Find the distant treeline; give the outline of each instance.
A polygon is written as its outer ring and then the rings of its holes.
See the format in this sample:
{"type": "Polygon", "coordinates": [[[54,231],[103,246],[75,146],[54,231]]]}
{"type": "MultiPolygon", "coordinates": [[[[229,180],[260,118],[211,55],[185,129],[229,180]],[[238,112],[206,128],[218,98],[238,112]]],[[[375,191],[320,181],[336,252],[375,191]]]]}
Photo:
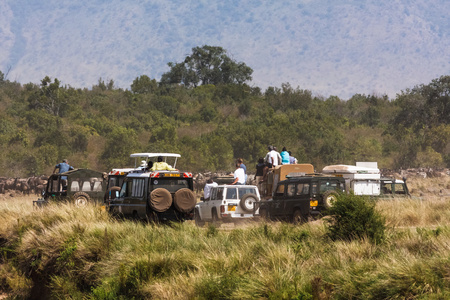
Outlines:
{"type": "Polygon", "coordinates": [[[55,164],[66,158],[75,167],[86,167],[105,172],[112,167],[126,167],[131,165],[129,154],[136,152],[176,152],[182,155],[178,168],[191,171],[232,171],[236,158],[241,157],[251,172],[259,157],[265,157],[268,145],[277,146],[280,152],[284,146],[301,162],[313,164],[318,169],[328,164],[353,164],[357,161],[377,161],[380,168],[450,167],[450,76],[443,76],[426,85],[419,85],[398,94],[394,100],[385,96],[356,94],[346,101],[334,96],[328,98],[314,97],[311,91],[293,87],[287,83],[279,87],[270,87],[265,90],[242,83],[188,84],[157,81],[144,75],[135,79],[129,90],[115,88],[113,81],[105,82],[101,79],[90,89],[79,89],[61,85],[59,80],[46,77],[39,84],[10,82],[0,71],[0,176],[21,177],[51,173],[55,164]]]}

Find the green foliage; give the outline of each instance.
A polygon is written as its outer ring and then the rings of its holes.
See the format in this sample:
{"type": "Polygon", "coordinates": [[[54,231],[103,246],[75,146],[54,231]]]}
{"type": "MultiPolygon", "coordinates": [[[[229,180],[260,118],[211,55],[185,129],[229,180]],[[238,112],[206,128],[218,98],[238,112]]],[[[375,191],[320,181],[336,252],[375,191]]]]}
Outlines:
{"type": "Polygon", "coordinates": [[[110,135],[108,136],[105,148],[102,154],[102,157],[105,161],[108,168],[111,168],[115,166],[121,166],[125,165],[128,160],[130,153],[139,152],[139,145],[137,140],[137,136],[134,130],[125,128],[121,126],[114,128],[110,135]]]}
{"type": "Polygon", "coordinates": [[[242,84],[252,79],[251,75],[253,70],[241,62],[236,62],[230,58],[222,47],[206,46],[200,47],[193,47],[191,55],[186,57],[183,63],[168,63],[168,66],[172,69],[168,72],[163,74],[161,79],[161,83],[166,84],[175,84],[182,83],[186,86],[191,87],[195,87],[199,85],[206,85],[211,84],[215,85],[224,84],[242,84]]]}
{"type": "Polygon", "coordinates": [[[153,93],[157,90],[158,86],[156,81],[155,79],[151,80],[148,76],[144,75],[140,75],[142,76],[136,78],[133,82],[131,86],[131,90],[133,93],[140,94],[153,93]]]}
{"type": "Polygon", "coordinates": [[[156,151],[179,152],[182,156],[179,165],[191,171],[233,171],[233,161],[241,156],[248,166],[255,165],[259,157],[265,157],[268,145],[276,145],[279,151],[284,146],[302,163],[312,163],[319,171],[324,165],[343,163],[352,164],[356,161],[378,161],[380,166],[391,168],[421,167],[425,166],[442,167],[450,165],[449,76],[443,76],[426,85],[421,85],[405,91],[392,100],[382,96],[356,94],[346,101],[332,95],[326,99],[312,96],[311,91],[284,83],[279,87],[268,87],[263,94],[260,88],[247,86],[246,82],[251,79],[252,70],[243,64],[233,61],[222,47],[203,46],[194,48],[182,63],[169,63],[171,70],[163,75],[160,82],[143,75],[136,77],[129,90],[115,89],[113,80],[106,82],[101,79],[90,89],[77,89],[61,85],[60,81],[46,76],[38,85],[30,83],[24,85],[4,79],[0,87],[0,147],[3,152],[0,156],[0,165],[4,171],[3,176],[29,174],[31,169],[17,159],[25,159],[32,167],[34,172],[50,172],[58,159],[67,158],[79,166],[125,167],[131,151],[156,151]],[[13,156],[9,152],[29,154],[13,156]]]}
{"type": "Polygon", "coordinates": [[[332,207],[328,211],[329,216],[326,220],[328,224],[328,236],[333,240],[341,240],[350,241],[356,239],[368,238],[373,243],[378,244],[384,241],[385,237],[385,219],[380,213],[375,210],[375,202],[371,201],[368,197],[359,196],[352,194],[340,194],[337,198],[332,207]]]}

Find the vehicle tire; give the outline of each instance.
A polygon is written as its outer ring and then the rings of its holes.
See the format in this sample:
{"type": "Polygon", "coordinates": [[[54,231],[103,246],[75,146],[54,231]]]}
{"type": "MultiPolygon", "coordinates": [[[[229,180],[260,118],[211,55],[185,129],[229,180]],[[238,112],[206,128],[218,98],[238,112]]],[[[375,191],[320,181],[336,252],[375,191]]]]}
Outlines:
{"type": "Polygon", "coordinates": [[[82,207],[87,206],[88,203],[90,199],[90,197],[87,193],[83,192],[78,192],[73,195],[74,200],[74,204],[79,207],[82,207]]]}
{"type": "Polygon", "coordinates": [[[172,197],[170,193],[167,189],[161,188],[157,188],[150,193],[150,205],[152,209],[158,212],[163,212],[169,209],[172,204],[172,197]]]}
{"type": "Polygon", "coordinates": [[[217,210],[214,208],[212,211],[212,225],[218,227],[220,227],[220,222],[217,214],[217,210]]]}
{"type": "Polygon", "coordinates": [[[114,186],[110,188],[106,191],[104,198],[105,203],[108,199],[109,201],[109,196],[111,193],[111,200],[115,199],[116,192],[119,192],[120,194],[121,187],[117,186],[114,186]]]}
{"type": "Polygon", "coordinates": [[[194,207],[195,207],[197,200],[194,194],[190,189],[186,188],[183,188],[174,193],[174,205],[176,209],[180,212],[184,213],[191,212],[194,207]]]}
{"type": "Polygon", "coordinates": [[[254,202],[258,202],[259,201],[257,196],[253,194],[245,194],[240,201],[240,205],[242,209],[246,212],[253,212],[254,202]]]}
{"type": "Polygon", "coordinates": [[[292,223],[296,225],[303,223],[305,220],[302,214],[300,209],[296,209],[293,214],[292,219],[292,223]]]}
{"type": "Polygon", "coordinates": [[[199,227],[203,227],[205,224],[205,222],[201,220],[201,218],[198,210],[196,209],[194,213],[194,215],[195,225],[199,227]]]}
{"type": "Polygon", "coordinates": [[[330,190],[325,192],[322,197],[323,201],[323,204],[326,209],[328,209],[332,207],[334,202],[337,200],[337,195],[338,195],[336,191],[334,191],[330,190]]]}

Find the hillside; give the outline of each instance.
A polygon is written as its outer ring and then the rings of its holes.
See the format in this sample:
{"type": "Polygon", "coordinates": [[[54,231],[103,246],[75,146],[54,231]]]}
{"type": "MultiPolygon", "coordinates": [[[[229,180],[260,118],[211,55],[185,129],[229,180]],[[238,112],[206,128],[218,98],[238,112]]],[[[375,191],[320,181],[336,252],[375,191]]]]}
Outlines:
{"type": "Polygon", "coordinates": [[[204,45],[220,46],[228,50],[234,59],[244,62],[254,70],[252,85],[264,89],[270,86],[280,87],[282,83],[289,83],[294,87],[311,90],[313,94],[327,97],[334,94],[346,100],[355,94],[386,94],[391,98],[405,89],[448,73],[450,69],[449,2],[445,0],[421,1],[370,1],[363,4],[348,0],[332,1],[281,1],[261,3],[257,1],[234,2],[210,1],[165,1],[161,0],[125,2],[117,0],[109,1],[47,1],[40,3],[23,0],[9,0],[0,2],[0,71],[9,75],[8,79],[22,83],[38,83],[46,76],[60,79],[63,85],[90,89],[101,78],[106,81],[113,80],[116,87],[128,89],[135,78],[145,74],[157,80],[168,70],[167,62],[181,62],[193,47],[204,45]]]}

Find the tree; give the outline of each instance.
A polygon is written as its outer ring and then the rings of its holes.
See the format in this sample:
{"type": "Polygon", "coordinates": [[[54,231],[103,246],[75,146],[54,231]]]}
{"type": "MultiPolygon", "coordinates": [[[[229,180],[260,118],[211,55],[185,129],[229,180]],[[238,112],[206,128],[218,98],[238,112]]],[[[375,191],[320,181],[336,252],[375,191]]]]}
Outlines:
{"type": "Polygon", "coordinates": [[[215,85],[224,84],[242,84],[252,79],[251,75],[253,70],[241,62],[237,62],[230,58],[222,47],[208,46],[206,45],[202,47],[196,47],[192,49],[192,54],[186,57],[183,63],[175,63],[171,62],[167,65],[172,69],[168,72],[163,74],[161,80],[161,84],[183,84],[188,87],[211,84],[215,85]]]}
{"type": "Polygon", "coordinates": [[[155,79],[151,80],[148,76],[144,75],[141,76],[136,78],[133,82],[131,86],[131,91],[136,94],[140,94],[151,93],[155,92],[157,89],[157,83],[155,79]]]}
{"type": "Polygon", "coordinates": [[[39,91],[29,98],[30,108],[36,109],[37,108],[41,108],[45,109],[49,113],[61,117],[67,107],[68,101],[65,93],[65,89],[60,87],[60,81],[55,78],[52,84],[50,77],[46,76],[41,82],[41,86],[39,91]]]}

